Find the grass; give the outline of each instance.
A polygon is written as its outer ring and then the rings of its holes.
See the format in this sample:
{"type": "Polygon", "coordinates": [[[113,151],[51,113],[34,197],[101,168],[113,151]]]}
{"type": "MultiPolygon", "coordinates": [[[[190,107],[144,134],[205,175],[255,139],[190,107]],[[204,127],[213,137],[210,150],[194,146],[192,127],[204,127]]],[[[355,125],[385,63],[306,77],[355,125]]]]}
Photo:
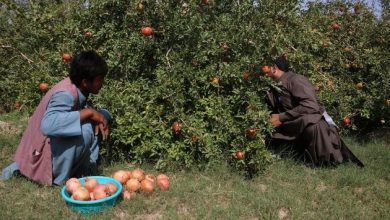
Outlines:
{"type": "MultiPolygon", "coordinates": [[[[388,141],[372,140],[366,143],[360,143],[350,137],[345,140],[354,153],[365,163],[366,167],[361,169],[352,164],[347,164],[334,168],[310,168],[290,159],[279,160],[270,166],[266,173],[251,180],[245,179],[236,173],[230,171],[227,166],[221,166],[209,171],[186,170],[167,173],[171,178],[171,188],[165,192],[156,191],[149,197],[139,193],[131,200],[119,200],[115,207],[97,215],[84,216],[70,210],[60,196],[60,187],[50,187],[38,185],[22,177],[15,177],[8,181],[0,182],[0,219],[390,219],[390,154],[388,141]]],[[[0,168],[4,167],[10,163],[26,119],[17,114],[12,115],[0,115],[0,121],[6,121],[19,128],[6,132],[0,131],[0,168]]],[[[102,175],[111,175],[115,170],[134,168],[128,164],[118,163],[118,164],[102,166],[102,175]]],[[[157,174],[158,172],[147,165],[142,165],[147,172],[157,174]]]]}

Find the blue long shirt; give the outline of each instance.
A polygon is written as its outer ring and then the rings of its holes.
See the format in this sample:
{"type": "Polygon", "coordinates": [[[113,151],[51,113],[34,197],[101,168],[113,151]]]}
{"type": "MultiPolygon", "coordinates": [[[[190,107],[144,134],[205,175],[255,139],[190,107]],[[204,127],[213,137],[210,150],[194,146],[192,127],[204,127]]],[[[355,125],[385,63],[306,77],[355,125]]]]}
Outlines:
{"type": "MultiPolygon", "coordinates": [[[[74,98],[70,93],[65,91],[61,91],[56,93],[51,97],[49,102],[45,113],[43,118],[41,122],[41,131],[47,136],[54,137],[66,137],[77,136],[82,134],[81,128],[80,117],[80,112],[73,109],[74,103],[74,98]]],[[[79,101],[79,105],[80,109],[86,107],[87,102],[87,98],[78,90],[79,101]]]]}
{"type": "MultiPolygon", "coordinates": [[[[96,161],[98,156],[99,146],[98,138],[94,135],[92,123],[88,120],[81,122],[79,110],[73,109],[74,103],[74,97],[68,92],[63,91],[56,93],[51,97],[41,123],[41,131],[50,138],[52,154],[53,176],[53,183],[60,185],[64,183],[69,177],[87,175],[92,166],[96,166],[96,161]]],[[[87,107],[87,97],[85,96],[78,90],[79,102],[80,109],[87,107]]]]}

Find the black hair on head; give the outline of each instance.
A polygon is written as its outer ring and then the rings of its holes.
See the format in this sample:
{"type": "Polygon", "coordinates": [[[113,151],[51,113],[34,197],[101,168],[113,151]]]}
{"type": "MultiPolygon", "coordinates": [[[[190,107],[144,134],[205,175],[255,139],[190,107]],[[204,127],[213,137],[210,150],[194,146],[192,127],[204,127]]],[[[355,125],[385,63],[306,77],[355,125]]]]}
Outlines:
{"type": "Polygon", "coordinates": [[[108,67],[106,62],[99,54],[94,51],[90,50],[91,51],[83,51],[76,55],[73,59],[70,66],[70,72],[69,76],[73,84],[80,86],[82,80],[85,79],[90,82],[94,80],[99,75],[105,77],[108,71],[108,67]]]}
{"type": "Polygon", "coordinates": [[[275,61],[276,66],[281,70],[285,72],[288,72],[289,70],[289,63],[285,56],[282,56],[278,57],[275,61]]]}

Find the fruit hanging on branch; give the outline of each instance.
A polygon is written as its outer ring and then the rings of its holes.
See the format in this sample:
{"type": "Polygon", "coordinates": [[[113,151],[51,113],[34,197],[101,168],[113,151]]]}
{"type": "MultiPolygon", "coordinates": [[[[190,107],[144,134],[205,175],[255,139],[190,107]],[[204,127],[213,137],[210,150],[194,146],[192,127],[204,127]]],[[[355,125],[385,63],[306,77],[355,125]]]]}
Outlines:
{"type": "Polygon", "coordinates": [[[331,28],[334,30],[339,30],[340,29],[340,25],[336,22],[332,22],[331,24],[331,28]]]}
{"type": "Polygon", "coordinates": [[[199,65],[199,64],[196,58],[193,58],[191,61],[192,66],[194,67],[198,67],[199,65]]]}
{"type": "Polygon", "coordinates": [[[208,5],[209,4],[209,0],[202,0],[202,4],[204,5],[208,5]]]}
{"type": "Polygon", "coordinates": [[[255,138],[257,133],[257,132],[256,128],[250,128],[246,129],[246,136],[249,138],[255,138]]]}
{"type": "Polygon", "coordinates": [[[346,127],[347,126],[351,125],[351,120],[349,116],[347,116],[343,118],[343,123],[346,127]]]}
{"type": "Polygon", "coordinates": [[[20,109],[22,104],[22,102],[17,100],[17,102],[16,100],[14,106],[15,108],[16,109],[20,109]]]}
{"type": "Polygon", "coordinates": [[[93,35],[92,32],[88,31],[84,33],[85,38],[89,39],[92,38],[93,35]]]}
{"type": "Polygon", "coordinates": [[[217,85],[219,85],[220,81],[220,78],[218,76],[214,76],[216,77],[213,77],[212,82],[212,84],[217,85]]]}
{"type": "Polygon", "coordinates": [[[318,84],[317,83],[314,87],[315,91],[318,92],[321,90],[321,86],[318,84]]]}
{"type": "Polygon", "coordinates": [[[271,69],[268,65],[264,65],[264,67],[263,65],[261,69],[264,74],[266,74],[270,72],[271,70],[271,69]]]}
{"type": "Polygon", "coordinates": [[[361,82],[360,82],[356,84],[356,88],[359,90],[362,90],[364,88],[364,84],[361,82]]]}
{"type": "Polygon", "coordinates": [[[48,83],[44,82],[43,82],[39,84],[39,90],[44,93],[44,92],[48,91],[49,86],[48,83]]]}
{"type": "Polygon", "coordinates": [[[138,12],[143,13],[145,9],[145,4],[142,2],[140,2],[137,6],[137,10],[138,12]]]}
{"type": "Polygon", "coordinates": [[[249,80],[251,75],[250,72],[245,71],[242,76],[242,77],[244,81],[248,81],[249,80]]]}
{"type": "Polygon", "coordinates": [[[222,48],[226,51],[230,49],[230,47],[228,43],[226,42],[224,42],[222,46],[222,48]]]}
{"type": "Polygon", "coordinates": [[[153,33],[153,29],[150,27],[142,27],[141,30],[142,35],[145,36],[151,36],[153,33]]]}
{"type": "Polygon", "coordinates": [[[237,149],[234,155],[234,157],[238,160],[244,160],[245,156],[245,155],[242,151],[238,150],[237,149]]]}
{"type": "Polygon", "coordinates": [[[200,138],[198,137],[200,136],[198,136],[194,134],[193,136],[192,134],[191,141],[194,143],[198,142],[200,138]]]}
{"type": "Polygon", "coordinates": [[[328,80],[327,83],[328,88],[329,87],[333,87],[334,83],[334,81],[332,80],[328,80]]]}
{"type": "Polygon", "coordinates": [[[67,62],[71,61],[72,58],[70,54],[68,53],[63,53],[62,60],[63,58],[63,61],[67,62]]]}
{"type": "Polygon", "coordinates": [[[342,50],[345,52],[352,52],[353,48],[349,46],[346,47],[342,50]]]}
{"type": "Polygon", "coordinates": [[[182,125],[180,122],[175,121],[172,125],[171,127],[173,134],[177,135],[181,133],[182,125]]]}

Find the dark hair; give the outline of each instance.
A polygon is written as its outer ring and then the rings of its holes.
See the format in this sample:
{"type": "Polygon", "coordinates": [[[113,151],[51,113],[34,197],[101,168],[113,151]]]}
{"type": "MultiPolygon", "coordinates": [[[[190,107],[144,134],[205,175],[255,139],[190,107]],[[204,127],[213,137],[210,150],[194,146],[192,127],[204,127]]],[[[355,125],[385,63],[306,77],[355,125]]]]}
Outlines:
{"type": "Polygon", "coordinates": [[[69,76],[73,84],[80,86],[82,80],[85,79],[88,81],[93,81],[98,75],[105,76],[108,71],[108,67],[106,61],[98,54],[94,51],[90,51],[84,51],[76,55],[73,59],[70,66],[70,72],[69,76]]]}
{"type": "Polygon", "coordinates": [[[285,56],[281,56],[277,58],[276,58],[275,62],[274,62],[277,67],[281,70],[285,72],[288,72],[289,70],[289,63],[285,56]]]}

